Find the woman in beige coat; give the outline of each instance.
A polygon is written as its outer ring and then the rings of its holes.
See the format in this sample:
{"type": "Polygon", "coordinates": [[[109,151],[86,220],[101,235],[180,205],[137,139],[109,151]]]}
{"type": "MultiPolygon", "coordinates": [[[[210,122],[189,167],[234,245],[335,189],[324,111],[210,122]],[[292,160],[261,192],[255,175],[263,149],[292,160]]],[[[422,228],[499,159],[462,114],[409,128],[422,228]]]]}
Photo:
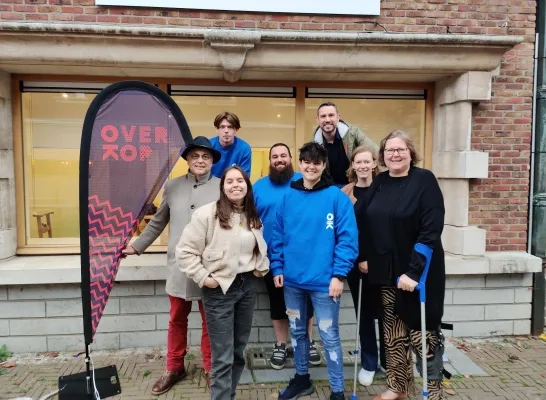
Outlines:
{"type": "Polygon", "coordinates": [[[244,352],[251,330],[258,280],[269,271],[269,261],[266,256],[267,248],[261,232],[262,225],[255,207],[253,192],[249,178],[241,168],[234,166],[225,170],[220,180],[220,199],[196,210],[192,216],[191,222],[186,226],[176,250],[178,267],[202,288],[203,302],[211,345],[212,355],[211,400],[234,399],[236,388],[245,365],[244,352]]]}

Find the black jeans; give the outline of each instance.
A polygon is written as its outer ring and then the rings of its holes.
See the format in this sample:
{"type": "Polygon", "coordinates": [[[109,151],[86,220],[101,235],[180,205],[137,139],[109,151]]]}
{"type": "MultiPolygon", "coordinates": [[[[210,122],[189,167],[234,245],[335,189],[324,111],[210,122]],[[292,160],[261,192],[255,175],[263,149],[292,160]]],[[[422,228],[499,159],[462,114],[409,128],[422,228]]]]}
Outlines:
{"type": "MultiPolygon", "coordinates": [[[[362,277],[363,281],[361,297],[361,316],[359,329],[361,364],[362,368],[368,371],[376,371],[378,362],[378,353],[375,326],[375,319],[379,320],[379,363],[386,370],[386,365],[385,346],[382,320],[381,316],[382,310],[380,292],[380,287],[376,286],[370,285],[367,275],[363,273],[362,277]]],[[[361,274],[356,264],[348,274],[347,279],[353,299],[355,310],[357,313],[359,282],[361,274]]]]}
{"type": "Polygon", "coordinates": [[[257,295],[256,291],[258,278],[252,272],[237,275],[225,296],[220,287],[212,289],[204,287],[202,291],[203,295],[203,302],[211,347],[212,361],[211,384],[211,400],[221,400],[234,399],[238,383],[245,366],[244,352],[251,331],[254,309],[257,295]]]}

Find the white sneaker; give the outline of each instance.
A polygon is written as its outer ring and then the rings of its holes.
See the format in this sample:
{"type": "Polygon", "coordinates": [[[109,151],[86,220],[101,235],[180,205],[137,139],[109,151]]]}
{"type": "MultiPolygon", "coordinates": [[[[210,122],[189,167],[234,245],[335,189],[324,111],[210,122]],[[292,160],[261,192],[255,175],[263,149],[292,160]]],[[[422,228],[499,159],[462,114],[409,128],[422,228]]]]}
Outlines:
{"type": "Polygon", "coordinates": [[[361,385],[366,386],[370,386],[373,382],[375,371],[368,371],[364,369],[361,369],[358,375],[358,380],[361,385]]]}

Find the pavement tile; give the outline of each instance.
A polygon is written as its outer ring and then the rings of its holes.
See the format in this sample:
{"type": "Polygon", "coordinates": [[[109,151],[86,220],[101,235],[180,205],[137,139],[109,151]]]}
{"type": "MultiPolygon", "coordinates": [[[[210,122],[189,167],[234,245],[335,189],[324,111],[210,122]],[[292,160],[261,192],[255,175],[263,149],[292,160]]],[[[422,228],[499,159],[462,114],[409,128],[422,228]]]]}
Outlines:
{"type": "MultiPolygon", "coordinates": [[[[519,337],[485,342],[466,342],[454,339],[447,348],[448,361],[445,366],[455,374],[447,387],[456,391],[455,395],[447,396],[447,400],[546,400],[546,342],[534,337],[523,338],[519,337]]],[[[187,362],[188,377],[164,395],[152,396],[150,392],[153,385],[165,370],[164,349],[137,349],[133,351],[112,351],[94,352],[93,359],[96,368],[109,365],[117,365],[123,393],[110,399],[155,400],[207,400],[211,397],[200,378],[201,362],[197,349],[187,362]]],[[[0,376],[0,400],[26,396],[36,399],[56,389],[58,377],[77,373],[85,370],[84,358],[62,353],[57,357],[16,355],[13,359],[17,364],[16,368],[7,369],[5,374],[0,376]]],[[[279,391],[293,375],[295,371],[291,367],[280,371],[258,368],[251,371],[245,369],[237,395],[237,400],[275,400],[279,391]]],[[[326,367],[310,368],[317,389],[313,395],[301,398],[301,400],[328,400],[330,394],[326,367]]],[[[376,380],[371,387],[357,386],[357,400],[369,400],[386,389],[384,378],[376,380]]],[[[352,395],[352,367],[345,364],[346,396],[352,395]]],[[[420,399],[416,394],[411,400],[420,399]]]]}

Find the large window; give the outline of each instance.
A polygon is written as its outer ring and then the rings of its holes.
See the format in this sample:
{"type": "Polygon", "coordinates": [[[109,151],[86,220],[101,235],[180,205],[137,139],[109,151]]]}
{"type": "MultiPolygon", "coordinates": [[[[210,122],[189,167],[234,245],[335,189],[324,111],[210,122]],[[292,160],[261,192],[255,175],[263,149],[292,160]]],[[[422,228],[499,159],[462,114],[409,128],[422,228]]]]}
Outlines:
{"type": "MultiPolygon", "coordinates": [[[[323,89],[283,87],[245,87],[164,85],[186,117],[193,136],[214,137],[216,133],[213,122],[216,115],[226,110],[238,114],[242,126],[237,135],[251,145],[253,154],[251,179],[253,183],[268,172],[268,152],[271,145],[278,142],[285,142],[296,156],[296,147],[311,139],[316,125],[316,108],[323,101],[335,101],[344,121],[358,126],[377,143],[392,129],[403,129],[411,135],[424,157],[425,129],[425,90],[391,90],[323,89]]],[[[95,95],[106,84],[34,82],[35,86],[23,84],[19,110],[22,141],[18,150],[22,156],[18,175],[23,191],[18,193],[18,202],[24,202],[24,215],[18,217],[18,228],[25,233],[24,242],[18,247],[37,253],[33,248],[57,249],[65,253],[77,253],[79,249],[79,208],[78,203],[79,151],[83,121],[88,108],[95,95]]],[[[167,229],[150,249],[163,252],[168,240],[167,229]]],[[[180,159],[169,178],[180,176],[187,172],[187,163],[180,159]]],[[[161,191],[154,202],[157,207],[161,200],[161,191]]],[[[140,226],[141,231],[146,225],[146,219],[140,226]]]]}

